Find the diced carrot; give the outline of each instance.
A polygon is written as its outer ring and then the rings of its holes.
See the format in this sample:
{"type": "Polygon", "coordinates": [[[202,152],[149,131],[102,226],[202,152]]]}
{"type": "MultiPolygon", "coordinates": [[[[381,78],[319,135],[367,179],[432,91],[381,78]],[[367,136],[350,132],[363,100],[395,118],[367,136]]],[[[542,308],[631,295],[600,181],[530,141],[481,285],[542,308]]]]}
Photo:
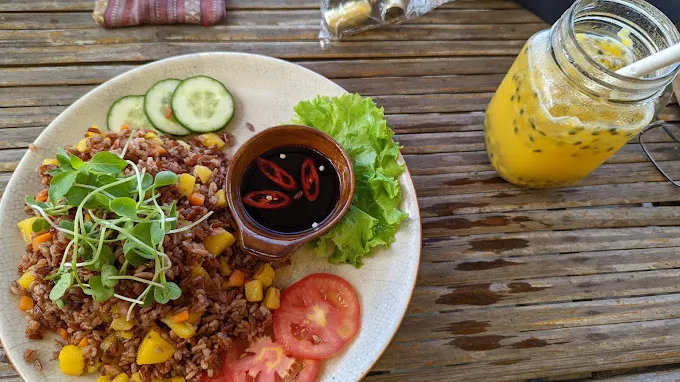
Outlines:
{"type": "Polygon", "coordinates": [[[243,271],[237,270],[235,270],[231,275],[229,278],[229,282],[228,286],[233,287],[239,287],[243,285],[244,285],[245,281],[246,275],[243,271]]]}
{"type": "Polygon", "coordinates": [[[33,308],[34,306],[34,302],[32,298],[31,297],[22,295],[20,298],[19,307],[19,309],[23,311],[27,311],[33,308]]]}
{"type": "Polygon", "coordinates": [[[66,328],[57,328],[56,331],[64,340],[68,340],[68,333],[66,328]]]}
{"type": "Polygon", "coordinates": [[[87,346],[89,342],[88,337],[83,337],[78,344],[79,347],[83,347],[87,346]]]}
{"type": "Polygon", "coordinates": [[[159,156],[164,155],[166,155],[168,153],[166,149],[162,146],[159,145],[156,151],[157,152],[159,156]]]}
{"type": "Polygon", "coordinates": [[[188,320],[189,318],[189,314],[188,310],[185,310],[173,316],[173,320],[178,323],[180,323],[188,320]]]}
{"type": "Polygon", "coordinates": [[[40,202],[46,202],[48,199],[48,189],[43,189],[36,195],[35,199],[40,202]]]}
{"type": "Polygon", "coordinates": [[[205,198],[206,197],[202,194],[197,192],[193,192],[189,197],[189,201],[192,206],[198,206],[203,205],[205,198]]]}
{"type": "Polygon", "coordinates": [[[32,247],[34,251],[37,250],[42,243],[52,240],[52,235],[50,232],[37,236],[32,239],[32,247]]]}
{"type": "Polygon", "coordinates": [[[123,123],[120,128],[120,130],[125,130],[129,129],[129,125],[127,123],[123,123]]]}

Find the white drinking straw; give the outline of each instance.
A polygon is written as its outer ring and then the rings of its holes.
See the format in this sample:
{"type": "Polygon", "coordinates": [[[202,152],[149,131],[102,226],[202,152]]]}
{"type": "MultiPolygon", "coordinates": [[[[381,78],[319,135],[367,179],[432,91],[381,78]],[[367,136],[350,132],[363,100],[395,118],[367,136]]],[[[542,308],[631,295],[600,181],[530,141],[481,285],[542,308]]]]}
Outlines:
{"type": "Polygon", "coordinates": [[[640,78],[655,71],[680,61],[680,44],[677,44],[644,58],[616,71],[617,74],[629,77],[640,78]]]}

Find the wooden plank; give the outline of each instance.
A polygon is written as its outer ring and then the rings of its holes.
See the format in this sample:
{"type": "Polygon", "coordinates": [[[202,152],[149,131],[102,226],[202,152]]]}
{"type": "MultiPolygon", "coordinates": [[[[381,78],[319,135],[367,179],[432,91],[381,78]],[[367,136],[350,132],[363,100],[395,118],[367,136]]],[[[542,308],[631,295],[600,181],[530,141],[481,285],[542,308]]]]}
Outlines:
{"type": "Polygon", "coordinates": [[[48,87],[22,87],[0,88],[0,107],[42,106],[67,106],[95,87],[92,86],[52,86],[48,87]]]}
{"type": "Polygon", "coordinates": [[[654,202],[674,201],[678,199],[677,188],[669,182],[621,184],[560,188],[556,189],[524,189],[518,187],[512,190],[497,192],[437,196],[418,198],[422,217],[446,216],[465,213],[487,213],[492,212],[564,208],[654,202]]]}
{"type": "Polygon", "coordinates": [[[343,42],[323,51],[317,42],[252,42],[219,42],[203,43],[199,42],[153,43],[142,43],[103,45],[48,47],[11,47],[3,49],[3,54],[0,58],[0,65],[26,65],[150,61],[182,54],[216,51],[229,51],[262,54],[286,59],[337,58],[349,57],[368,58],[411,56],[433,57],[444,56],[516,55],[525,41],[432,41],[425,44],[418,41],[403,41],[399,43],[399,49],[395,49],[395,43],[388,41],[360,42],[343,42]]]}
{"type": "Polygon", "coordinates": [[[44,127],[23,127],[25,128],[4,129],[0,129],[0,149],[17,148],[28,148],[29,144],[33,143],[37,137],[44,129],[44,127]]]}
{"type": "Polygon", "coordinates": [[[641,372],[635,372],[631,374],[614,376],[607,378],[599,378],[602,380],[609,382],[676,382],[680,380],[680,371],[676,370],[663,370],[665,371],[641,372]]]}
{"type": "MultiPolygon", "coordinates": [[[[420,197],[454,194],[492,192],[517,189],[516,187],[502,179],[494,170],[472,173],[461,173],[426,175],[416,175],[412,177],[420,197]]],[[[576,185],[580,186],[591,186],[595,185],[643,182],[658,182],[666,180],[651,162],[634,163],[604,164],[598,168],[590,175],[576,185]]],[[[673,161],[660,162],[662,167],[671,177],[680,179],[680,164],[673,161]]]]}
{"type": "MultiPolygon", "coordinates": [[[[183,42],[266,41],[289,41],[318,40],[318,25],[218,25],[210,28],[209,34],[203,26],[186,25],[179,29],[174,26],[148,26],[133,29],[123,28],[108,30],[96,27],[91,29],[21,30],[0,30],[0,47],[49,46],[125,44],[126,43],[183,42]]],[[[410,25],[406,24],[382,28],[347,37],[345,41],[357,41],[460,40],[525,40],[546,26],[542,24],[512,24],[506,25],[496,24],[468,25],[431,25],[426,28],[418,25],[410,25]]]]}
{"type": "Polygon", "coordinates": [[[680,246],[680,240],[677,236],[680,232],[680,227],[657,227],[651,226],[636,228],[620,228],[578,229],[567,231],[548,231],[524,232],[509,234],[494,234],[469,236],[449,238],[427,238],[423,240],[422,256],[421,261],[428,262],[460,261],[466,259],[488,260],[502,256],[506,257],[561,253],[575,253],[585,251],[601,251],[627,249],[660,248],[680,246]]]}
{"type": "Polygon", "coordinates": [[[680,260],[677,255],[679,248],[675,247],[663,248],[585,252],[536,256],[532,255],[513,257],[501,257],[482,260],[472,260],[464,259],[448,262],[422,262],[419,270],[418,285],[425,286],[449,286],[498,282],[506,282],[510,280],[524,280],[533,278],[562,277],[577,275],[592,275],[608,273],[643,271],[661,269],[671,269],[680,267],[680,260]]]}
{"type": "Polygon", "coordinates": [[[676,269],[657,270],[580,276],[527,279],[516,281],[492,282],[454,286],[422,286],[416,287],[411,303],[408,309],[409,313],[422,313],[453,310],[477,309],[481,306],[509,306],[519,304],[541,304],[570,301],[652,295],[667,293],[677,293],[680,289],[677,280],[680,270],[676,269]]]}
{"type": "MultiPolygon", "coordinates": [[[[489,381],[506,381],[539,376],[547,377],[582,371],[605,370],[614,366],[618,368],[634,367],[677,362],[680,357],[677,347],[680,341],[677,331],[680,319],[639,322],[567,329],[557,329],[516,334],[512,336],[465,336],[450,340],[438,340],[408,344],[392,344],[374,368],[378,370],[402,369],[456,364],[455,374],[460,380],[489,381]],[[497,370],[501,365],[503,373],[489,373],[489,370],[497,370]]],[[[420,372],[420,380],[438,380],[420,372]]],[[[399,376],[398,380],[411,380],[399,376]]]]}
{"type": "Polygon", "coordinates": [[[590,228],[606,228],[652,226],[667,226],[680,225],[680,210],[676,207],[616,207],[612,208],[583,208],[563,210],[510,212],[479,214],[458,214],[451,216],[422,219],[423,236],[427,238],[434,238],[456,236],[525,232],[547,230],[560,230],[590,228]]]}
{"type": "Polygon", "coordinates": [[[502,335],[515,332],[527,332],[558,328],[567,328],[657,320],[667,318],[680,318],[680,309],[676,309],[680,301],[680,294],[665,295],[559,303],[538,305],[500,307],[495,309],[471,309],[456,311],[407,315],[395,337],[393,342],[414,342],[450,338],[457,336],[478,334],[491,335],[502,335]]]}
{"type": "MultiPolygon", "coordinates": [[[[27,149],[7,149],[5,150],[0,150],[0,171],[14,171],[19,162],[25,153],[27,149]]],[[[4,186],[2,190],[4,193],[4,186]]]]}
{"type": "Polygon", "coordinates": [[[65,108],[61,106],[48,106],[46,107],[28,107],[6,108],[2,109],[0,121],[0,128],[13,127],[22,127],[45,126],[47,125],[62,112],[65,108]]]}
{"type": "Polygon", "coordinates": [[[138,67],[140,65],[88,65],[84,66],[29,67],[0,68],[0,87],[15,86],[34,86],[57,85],[92,85],[102,83],[120,74],[138,67]]]}
{"type": "Polygon", "coordinates": [[[446,93],[463,93],[494,92],[502,80],[504,76],[503,74],[494,74],[490,75],[463,75],[441,76],[432,76],[415,78],[411,77],[382,77],[337,79],[335,82],[350,92],[358,92],[365,96],[386,95],[404,95],[446,93]]]}
{"type": "Polygon", "coordinates": [[[378,105],[385,107],[386,112],[391,113],[422,113],[445,112],[484,111],[488,103],[493,95],[493,93],[467,93],[465,94],[431,94],[409,95],[388,95],[374,96],[373,98],[378,105]]]}

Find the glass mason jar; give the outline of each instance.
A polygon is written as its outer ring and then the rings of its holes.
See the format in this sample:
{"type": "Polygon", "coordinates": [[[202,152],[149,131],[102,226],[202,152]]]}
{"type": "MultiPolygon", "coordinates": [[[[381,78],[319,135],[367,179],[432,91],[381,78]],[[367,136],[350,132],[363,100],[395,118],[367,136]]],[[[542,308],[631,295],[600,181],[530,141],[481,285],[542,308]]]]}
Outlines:
{"type": "Polygon", "coordinates": [[[509,182],[522,186],[540,188],[565,186],[578,182],[611,156],[647,125],[655,115],[655,108],[668,102],[668,92],[664,92],[678,72],[679,65],[675,64],[639,79],[617,75],[615,71],[635,61],[680,42],[680,34],[674,25],[661,11],[641,0],[579,0],[549,29],[537,33],[528,40],[490,102],[485,115],[485,142],[490,161],[500,175],[509,182]]]}

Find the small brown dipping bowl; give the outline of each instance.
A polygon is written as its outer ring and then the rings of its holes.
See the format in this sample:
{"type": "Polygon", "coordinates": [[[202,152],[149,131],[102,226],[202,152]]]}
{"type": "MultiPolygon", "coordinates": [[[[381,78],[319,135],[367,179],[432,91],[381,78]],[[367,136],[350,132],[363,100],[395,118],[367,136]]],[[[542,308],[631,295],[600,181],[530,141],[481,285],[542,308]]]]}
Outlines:
{"type": "Polygon", "coordinates": [[[256,135],[243,144],[233,157],[226,176],[226,188],[227,200],[240,234],[238,239],[243,249],[249,253],[268,261],[284,261],[296,250],[305,244],[327,233],[344,215],[350,207],[354,193],[354,173],[350,159],[337,142],[326,134],[314,128],[297,125],[283,125],[266,129],[256,135]],[[287,233],[276,232],[257,223],[248,213],[242,200],[242,182],[250,164],[258,157],[272,150],[285,146],[299,146],[308,148],[317,152],[329,160],[336,172],[339,186],[337,203],[328,216],[315,227],[301,232],[287,233]]]}

